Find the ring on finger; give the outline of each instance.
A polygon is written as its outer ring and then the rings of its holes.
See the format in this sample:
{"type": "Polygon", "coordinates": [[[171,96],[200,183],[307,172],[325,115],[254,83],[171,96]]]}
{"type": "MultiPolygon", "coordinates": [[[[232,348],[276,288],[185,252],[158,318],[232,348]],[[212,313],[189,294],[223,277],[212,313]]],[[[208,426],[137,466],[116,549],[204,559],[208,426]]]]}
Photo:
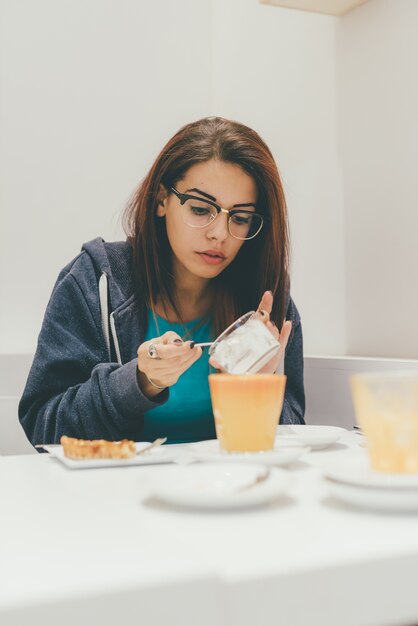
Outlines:
{"type": "Polygon", "coordinates": [[[157,344],[155,343],[151,343],[148,347],[148,356],[153,359],[160,359],[162,358],[158,355],[157,344]]]}

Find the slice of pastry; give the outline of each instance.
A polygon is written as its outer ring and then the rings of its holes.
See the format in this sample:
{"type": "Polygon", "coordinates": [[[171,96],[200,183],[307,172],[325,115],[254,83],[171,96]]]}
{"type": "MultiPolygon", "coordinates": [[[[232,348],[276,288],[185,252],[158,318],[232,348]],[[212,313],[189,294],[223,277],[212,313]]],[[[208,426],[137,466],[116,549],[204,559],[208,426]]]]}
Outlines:
{"type": "Polygon", "coordinates": [[[126,439],[119,441],[95,440],[86,440],[62,436],[60,440],[65,456],[72,459],[127,459],[136,455],[136,442],[126,439]]]}

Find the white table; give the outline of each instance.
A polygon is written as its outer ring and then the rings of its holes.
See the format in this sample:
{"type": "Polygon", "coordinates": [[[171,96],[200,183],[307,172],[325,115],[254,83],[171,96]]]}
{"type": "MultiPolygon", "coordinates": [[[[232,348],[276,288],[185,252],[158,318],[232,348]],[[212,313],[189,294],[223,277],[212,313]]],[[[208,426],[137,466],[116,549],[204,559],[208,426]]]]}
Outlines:
{"type": "Polygon", "coordinates": [[[327,450],[312,452],[289,468],[295,479],[287,495],[266,507],[238,512],[184,511],[146,499],[147,485],[154,475],[172,471],[173,465],[91,470],[68,470],[47,455],[0,457],[0,626],[91,624],[140,623],[149,626],[168,624],[185,626],[264,625],[378,626],[418,623],[418,515],[373,513],[348,507],[329,496],[320,468],[342,459],[352,459],[365,454],[358,435],[348,432],[340,442],[327,450]]]}

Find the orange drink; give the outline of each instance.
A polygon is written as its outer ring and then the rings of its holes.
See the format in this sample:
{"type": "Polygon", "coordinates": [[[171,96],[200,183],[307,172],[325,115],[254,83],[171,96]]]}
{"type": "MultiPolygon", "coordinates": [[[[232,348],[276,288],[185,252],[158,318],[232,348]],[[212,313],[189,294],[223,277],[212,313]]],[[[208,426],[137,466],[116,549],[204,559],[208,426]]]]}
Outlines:
{"type": "Polygon", "coordinates": [[[389,373],[375,373],[354,375],[351,380],[351,386],[353,402],[358,422],[367,438],[367,448],[371,465],[374,470],[382,472],[403,473],[418,473],[418,372],[414,373],[403,372],[389,373]]]}
{"type": "Polygon", "coordinates": [[[271,450],[274,445],[275,434],[281,413],[283,403],[286,381],[286,376],[273,374],[236,375],[230,374],[210,374],[209,383],[217,437],[222,449],[229,452],[250,452],[271,450]]]}

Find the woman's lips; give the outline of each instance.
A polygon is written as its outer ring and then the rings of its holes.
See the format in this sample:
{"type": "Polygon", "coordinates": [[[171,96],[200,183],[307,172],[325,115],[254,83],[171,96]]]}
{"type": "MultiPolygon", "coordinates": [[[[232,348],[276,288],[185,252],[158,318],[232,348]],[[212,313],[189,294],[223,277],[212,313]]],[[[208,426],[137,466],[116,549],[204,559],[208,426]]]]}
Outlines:
{"type": "Polygon", "coordinates": [[[196,253],[201,257],[204,262],[208,264],[218,264],[222,263],[225,259],[226,258],[222,255],[223,256],[217,256],[215,252],[211,253],[202,252],[200,253],[196,253]]]}

